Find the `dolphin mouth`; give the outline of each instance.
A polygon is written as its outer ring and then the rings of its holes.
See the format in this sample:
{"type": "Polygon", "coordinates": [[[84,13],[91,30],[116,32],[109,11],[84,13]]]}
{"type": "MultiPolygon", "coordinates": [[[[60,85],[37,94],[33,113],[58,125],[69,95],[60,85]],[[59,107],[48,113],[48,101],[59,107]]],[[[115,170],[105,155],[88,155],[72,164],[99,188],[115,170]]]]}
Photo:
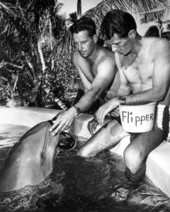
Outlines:
{"type": "MultiPolygon", "coordinates": [[[[73,136],[67,132],[64,132],[64,131],[59,134],[59,140],[57,146],[59,152],[64,150],[65,151],[70,151],[74,149],[76,147],[77,143],[73,136]]],[[[54,135],[49,139],[48,140],[48,135],[49,131],[47,130],[46,134],[45,138],[46,136],[45,140],[41,154],[41,159],[45,159],[46,155],[46,151],[48,147],[51,143],[53,139],[56,135],[54,135]]],[[[49,120],[49,122],[51,126],[51,122],[49,120]]]]}
{"type": "MultiPolygon", "coordinates": [[[[70,133],[63,131],[60,134],[60,136],[59,141],[57,146],[59,149],[60,150],[68,150],[68,151],[72,150],[76,147],[77,143],[73,136],[70,133]]],[[[55,120],[57,116],[56,116],[51,120],[49,120],[50,125],[53,125],[53,120],[55,120]]],[[[53,138],[53,136],[51,140],[49,143],[50,144],[53,138]]]]}
{"type": "Polygon", "coordinates": [[[75,139],[68,133],[63,131],[63,132],[60,133],[60,138],[58,144],[58,148],[61,150],[68,150],[68,151],[72,150],[76,147],[77,143],[75,139]]]}
{"type": "Polygon", "coordinates": [[[46,155],[46,153],[47,149],[51,143],[54,137],[55,136],[51,136],[49,139],[49,127],[46,131],[45,135],[45,139],[41,154],[41,159],[45,159],[46,155]]]}

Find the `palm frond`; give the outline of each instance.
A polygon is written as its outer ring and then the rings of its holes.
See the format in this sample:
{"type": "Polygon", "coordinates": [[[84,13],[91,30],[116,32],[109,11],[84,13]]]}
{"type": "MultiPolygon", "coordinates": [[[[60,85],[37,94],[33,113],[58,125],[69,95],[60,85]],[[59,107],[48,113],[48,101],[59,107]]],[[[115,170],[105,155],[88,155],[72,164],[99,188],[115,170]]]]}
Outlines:
{"type": "Polygon", "coordinates": [[[167,10],[167,0],[141,0],[103,0],[95,7],[87,11],[84,15],[85,16],[91,17],[96,23],[97,27],[99,27],[103,18],[107,12],[108,12],[113,9],[119,9],[130,12],[132,14],[137,15],[141,18],[141,22],[143,23],[147,23],[147,22],[156,20],[161,18],[167,10]]]}
{"type": "Polygon", "coordinates": [[[77,0],[77,17],[80,18],[81,18],[82,14],[82,5],[81,0],[77,0]]]}
{"type": "Polygon", "coordinates": [[[3,3],[4,2],[0,2],[0,13],[2,17],[3,11],[4,11],[8,14],[14,15],[14,11],[13,8],[15,7],[11,6],[13,5],[5,2],[3,3]]]}

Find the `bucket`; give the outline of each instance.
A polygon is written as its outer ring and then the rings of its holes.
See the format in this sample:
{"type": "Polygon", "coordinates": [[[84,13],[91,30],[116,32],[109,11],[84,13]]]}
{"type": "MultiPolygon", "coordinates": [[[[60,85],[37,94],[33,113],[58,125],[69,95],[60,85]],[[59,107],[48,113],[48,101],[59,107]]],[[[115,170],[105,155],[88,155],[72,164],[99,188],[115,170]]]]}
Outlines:
{"type": "Polygon", "coordinates": [[[155,119],[155,114],[156,102],[151,102],[151,103],[140,105],[120,105],[119,107],[122,126],[126,132],[137,133],[145,132],[150,131],[152,130],[154,125],[155,119]]]}

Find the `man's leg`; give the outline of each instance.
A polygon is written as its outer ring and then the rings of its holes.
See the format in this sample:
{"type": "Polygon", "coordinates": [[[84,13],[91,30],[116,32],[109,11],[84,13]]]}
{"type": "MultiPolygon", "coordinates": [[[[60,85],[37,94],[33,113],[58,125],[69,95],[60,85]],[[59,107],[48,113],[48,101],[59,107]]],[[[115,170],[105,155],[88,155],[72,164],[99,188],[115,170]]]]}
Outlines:
{"type": "Polygon", "coordinates": [[[126,136],[130,135],[129,134],[125,132],[119,122],[115,120],[113,120],[111,121],[105,125],[98,131],[82,146],[79,151],[79,155],[84,157],[88,157],[95,156],[100,152],[112,146],[115,146],[120,140],[126,136]]]}
{"type": "Polygon", "coordinates": [[[133,181],[138,181],[142,179],[144,177],[146,169],[146,159],[149,153],[159,145],[164,139],[164,134],[162,130],[160,128],[156,127],[155,127],[153,131],[148,132],[137,135],[139,136],[134,137],[132,141],[125,150],[124,153],[124,157],[126,168],[125,173],[128,179],[132,180],[133,181]]]}

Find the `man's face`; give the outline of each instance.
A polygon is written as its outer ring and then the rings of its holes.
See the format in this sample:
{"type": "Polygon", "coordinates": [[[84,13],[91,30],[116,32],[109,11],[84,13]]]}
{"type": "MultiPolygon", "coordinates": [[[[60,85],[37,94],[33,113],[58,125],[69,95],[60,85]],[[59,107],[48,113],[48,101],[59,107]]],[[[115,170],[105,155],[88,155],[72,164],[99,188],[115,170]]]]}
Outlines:
{"type": "Polygon", "coordinates": [[[123,55],[128,55],[130,52],[132,48],[132,44],[130,38],[128,37],[124,38],[120,38],[118,34],[115,33],[111,39],[110,40],[106,40],[105,43],[106,45],[110,45],[112,49],[113,52],[117,51],[119,53],[123,55]]]}
{"type": "Polygon", "coordinates": [[[95,47],[95,41],[94,36],[92,37],[90,37],[88,31],[84,30],[85,31],[81,31],[77,33],[74,33],[73,36],[76,47],[78,51],[82,57],[87,58],[91,55],[95,47]]]}

